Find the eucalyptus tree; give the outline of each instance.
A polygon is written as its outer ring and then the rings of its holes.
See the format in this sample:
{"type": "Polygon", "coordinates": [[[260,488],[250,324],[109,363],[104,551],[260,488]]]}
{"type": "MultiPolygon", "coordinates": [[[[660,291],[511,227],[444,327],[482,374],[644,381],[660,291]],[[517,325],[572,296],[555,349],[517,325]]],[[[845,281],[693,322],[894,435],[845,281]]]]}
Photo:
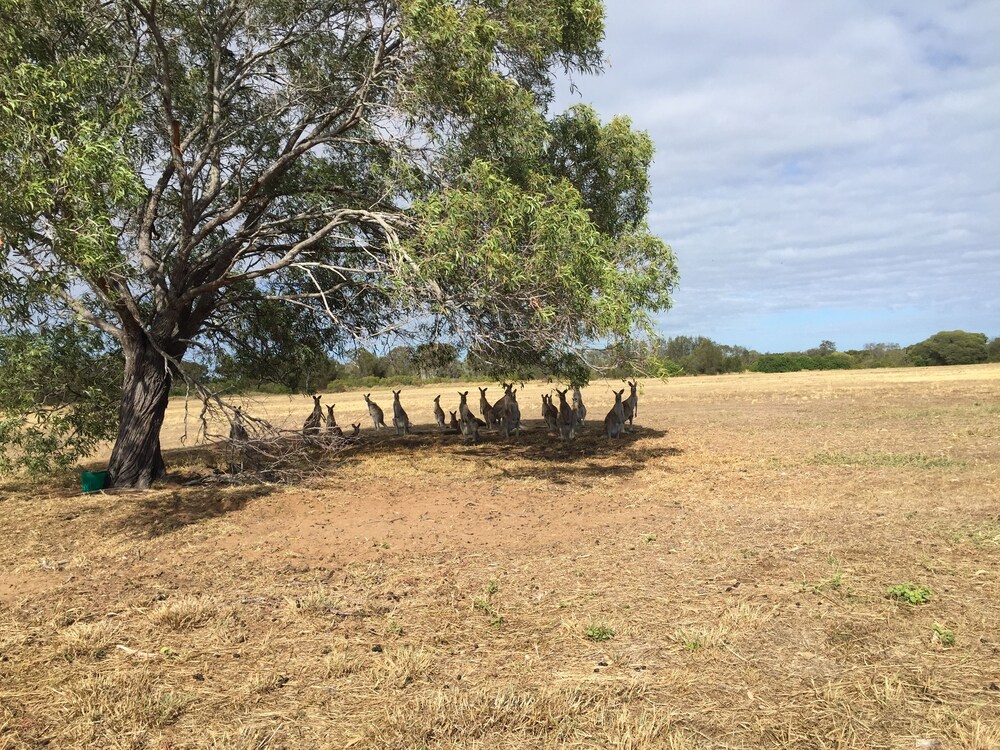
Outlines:
{"type": "Polygon", "coordinates": [[[0,0],[0,192],[11,197],[0,205],[0,314],[11,325],[44,318],[82,320],[118,343],[125,358],[118,427],[109,469],[113,486],[146,487],[165,472],[158,439],[172,380],[189,350],[215,340],[236,347],[244,320],[278,299],[296,307],[323,332],[329,346],[422,325],[501,369],[563,359],[574,346],[591,339],[625,339],[648,322],[650,313],[668,307],[676,275],[674,255],[645,225],[652,143],[623,116],[603,125],[586,106],[550,117],[555,77],[600,71],[604,10],[599,0],[538,0],[532,3],[462,0],[0,0]]]}

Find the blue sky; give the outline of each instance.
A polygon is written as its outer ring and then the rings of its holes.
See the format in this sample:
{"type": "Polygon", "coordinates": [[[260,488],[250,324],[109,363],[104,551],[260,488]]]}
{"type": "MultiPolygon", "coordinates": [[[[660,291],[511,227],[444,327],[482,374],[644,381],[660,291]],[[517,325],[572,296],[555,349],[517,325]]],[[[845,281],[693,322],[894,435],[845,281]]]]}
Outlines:
{"type": "Polygon", "coordinates": [[[996,2],[897,2],[756,0],[752,3],[711,0],[690,3],[607,0],[606,72],[574,79],[580,93],[561,93],[556,109],[578,102],[591,103],[605,118],[624,113],[652,137],[658,150],[652,172],[651,229],[675,248],[682,276],[673,309],[658,321],[663,335],[700,335],[765,351],[801,350],[829,338],[843,351],[872,342],[914,343],[940,330],[963,329],[1000,336],[1000,32],[1000,5],[996,2]]]}

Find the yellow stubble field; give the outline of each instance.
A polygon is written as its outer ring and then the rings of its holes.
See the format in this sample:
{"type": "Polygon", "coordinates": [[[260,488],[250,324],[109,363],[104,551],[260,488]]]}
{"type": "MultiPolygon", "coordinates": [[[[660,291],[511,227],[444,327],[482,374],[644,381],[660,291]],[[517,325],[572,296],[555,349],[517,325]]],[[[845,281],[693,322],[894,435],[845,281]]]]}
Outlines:
{"type": "MultiPolygon", "coordinates": [[[[529,382],[518,394],[527,429],[508,443],[489,432],[477,447],[432,429],[432,396],[455,410],[458,386],[438,385],[402,391],[415,434],[374,433],[361,393],[328,394],[341,426],[362,422],[361,440],[296,483],[190,484],[221,457],[196,445],[198,405],[181,402],[172,404],[162,438],[174,480],[150,492],[81,496],[68,479],[0,486],[0,748],[978,748],[1000,748],[1000,365],[642,380],[635,432],[611,442],[599,432],[619,382],[596,381],[584,391],[589,423],[570,445],[547,433],[539,418],[540,396],[553,386],[529,382]]],[[[250,412],[291,428],[301,426],[313,403],[307,397],[254,396],[243,403],[250,412]]],[[[391,393],[374,391],[391,424],[391,393]]]]}

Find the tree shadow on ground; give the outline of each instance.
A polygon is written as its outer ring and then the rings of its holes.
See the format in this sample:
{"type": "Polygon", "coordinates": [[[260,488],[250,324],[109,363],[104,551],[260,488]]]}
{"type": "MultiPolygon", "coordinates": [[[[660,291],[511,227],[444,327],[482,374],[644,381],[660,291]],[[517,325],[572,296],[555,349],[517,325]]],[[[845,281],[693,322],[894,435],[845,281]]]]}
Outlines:
{"type": "MultiPolygon", "coordinates": [[[[479,445],[464,444],[462,435],[425,428],[406,436],[368,430],[339,450],[322,452],[324,462],[310,465],[298,480],[250,483],[261,477],[251,472],[239,476],[224,475],[219,467],[226,453],[218,444],[181,448],[163,452],[168,469],[168,479],[149,492],[123,492],[132,499],[119,525],[153,539],[196,524],[242,510],[252,501],[289,486],[305,482],[322,471],[335,472],[354,456],[373,457],[391,461],[402,457],[480,462],[493,474],[512,479],[533,479],[588,488],[601,479],[632,477],[649,468],[669,469],[669,459],[683,454],[679,448],[662,444],[666,431],[636,425],[635,430],[619,439],[608,440],[600,423],[592,423],[580,431],[574,441],[563,443],[556,434],[548,432],[542,420],[525,420],[523,433],[505,440],[497,432],[483,430],[479,445]],[[170,466],[182,467],[182,472],[170,472],[170,466]]],[[[290,437],[291,443],[302,442],[290,437]]]]}
{"type": "Polygon", "coordinates": [[[277,488],[273,485],[257,484],[227,487],[218,485],[179,486],[165,490],[154,490],[136,497],[120,522],[121,528],[139,532],[148,538],[154,538],[169,534],[194,524],[220,517],[243,509],[251,501],[269,495],[277,488]]]}
{"type": "Polygon", "coordinates": [[[679,448],[663,445],[659,439],[667,435],[666,431],[636,425],[635,430],[619,439],[609,440],[603,430],[603,424],[594,422],[579,431],[575,439],[564,444],[555,433],[548,432],[543,420],[523,420],[525,428],[520,435],[505,439],[496,432],[483,430],[479,445],[465,444],[461,435],[430,430],[419,431],[407,436],[364,433],[355,449],[368,455],[383,456],[388,460],[403,454],[412,455],[436,452],[462,460],[480,460],[506,477],[516,479],[532,478],[543,479],[559,484],[580,483],[590,486],[590,480],[634,475],[651,466],[662,469],[667,467],[667,459],[683,454],[679,448]]]}

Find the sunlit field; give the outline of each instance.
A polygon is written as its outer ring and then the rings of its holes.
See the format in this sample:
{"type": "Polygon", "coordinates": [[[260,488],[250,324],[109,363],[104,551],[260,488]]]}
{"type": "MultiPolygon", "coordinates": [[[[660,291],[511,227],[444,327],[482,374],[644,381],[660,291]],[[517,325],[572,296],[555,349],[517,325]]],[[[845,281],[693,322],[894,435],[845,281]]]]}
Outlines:
{"type": "MultiPolygon", "coordinates": [[[[198,445],[200,402],[172,403],[163,437],[173,481],[151,492],[79,495],[77,478],[4,485],[0,495],[0,748],[617,748],[998,748],[1000,739],[1000,365],[641,380],[635,431],[618,442],[603,437],[601,423],[622,383],[597,380],[583,391],[589,421],[576,441],[563,445],[540,421],[540,395],[553,386],[529,382],[518,394],[527,429],[509,442],[488,431],[477,447],[433,428],[432,397],[457,410],[457,385],[404,388],[402,399],[415,428],[412,436],[373,431],[361,393],[325,394],[343,428],[361,421],[361,440],[295,484],[206,484],[222,456],[198,445]]],[[[294,429],[313,407],[308,397],[254,396],[243,402],[249,412],[294,429]]],[[[391,393],[373,391],[391,426],[391,393]]],[[[470,404],[478,412],[479,391],[468,384],[470,404]]]]}

